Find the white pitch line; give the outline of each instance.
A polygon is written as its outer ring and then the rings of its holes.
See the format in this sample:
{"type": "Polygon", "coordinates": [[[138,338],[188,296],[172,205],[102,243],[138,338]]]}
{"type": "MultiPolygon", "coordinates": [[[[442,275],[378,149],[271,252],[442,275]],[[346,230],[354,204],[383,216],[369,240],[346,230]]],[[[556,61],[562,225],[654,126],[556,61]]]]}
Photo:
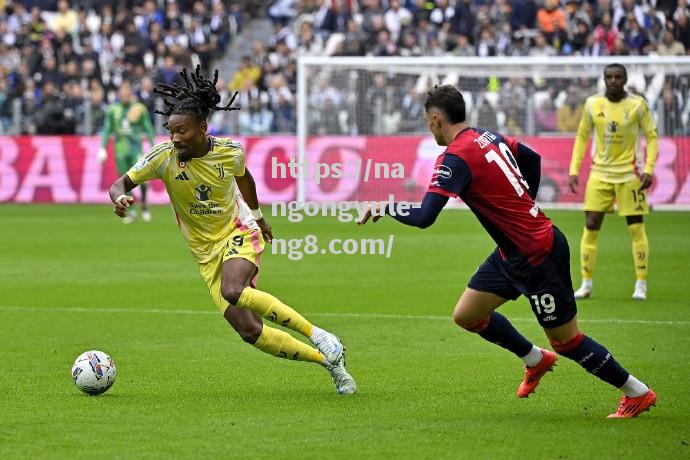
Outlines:
{"type": "MultiPolygon", "coordinates": [[[[127,308],[96,308],[74,307],[32,307],[10,306],[0,306],[0,312],[25,311],[37,312],[84,313],[138,313],[161,314],[204,315],[218,315],[221,313],[210,310],[188,310],[147,308],[143,309],[127,308]]],[[[393,319],[418,320],[451,321],[450,315],[446,316],[434,315],[410,315],[375,313],[352,313],[312,312],[304,314],[308,316],[335,317],[370,319],[393,319]]],[[[602,324],[632,324],[655,325],[676,325],[685,326],[690,325],[690,321],[682,320],[644,320],[608,318],[610,319],[578,319],[579,323],[602,324]]],[[[510,321],[521,322],[537,322],[534,317],[509,317],[510,321]]]]}

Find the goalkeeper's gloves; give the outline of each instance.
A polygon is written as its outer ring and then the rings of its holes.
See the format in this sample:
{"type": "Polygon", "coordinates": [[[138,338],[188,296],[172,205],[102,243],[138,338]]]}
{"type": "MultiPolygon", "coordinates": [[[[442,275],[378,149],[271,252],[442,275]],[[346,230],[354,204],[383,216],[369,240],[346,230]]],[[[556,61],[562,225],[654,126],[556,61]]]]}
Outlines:
{"type": "Polygon", "coordinates": [[[105,148],[101,147],[102,148],[99,148],[97,155],[99,162],[102,163],[107,159],[107,151],[105,148]]]}

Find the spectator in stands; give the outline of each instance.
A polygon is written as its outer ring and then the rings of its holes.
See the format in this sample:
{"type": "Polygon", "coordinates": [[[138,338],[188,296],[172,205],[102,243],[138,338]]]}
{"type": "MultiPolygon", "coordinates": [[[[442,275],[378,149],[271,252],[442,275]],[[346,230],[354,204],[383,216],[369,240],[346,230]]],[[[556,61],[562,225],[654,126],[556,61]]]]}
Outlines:
{"type": "Polygon", "coordinates": [[[690,16],[690,7],[687,0],[678,0],[677,5],[675,9],[672,14],[672,17],[673,21],[678,21],[678,19],[681,14],[685,14],[686,16],[690,16]]]}
{"type": "Polygon", "coordinates": [[[640,26],[638,22],[634,18],[629,16],[624,30],[625,44],[632,54],[638,55],[643,53],[643,49],[648,43],[645,31],[640,26]]]}
{"type": "Polygon", "coordinates": [[[534,29],[536,24],[538,9],[536,0],[509,0],[512,8],[510,19],[511,27],[515,31],[523,29],[534,29]]]}
{"type": "Polygon", "coordinates": [[[146,108],[153,121],[153,116],[156,109],[156,103],[158,96],[154,92],[155,83],[152,78],[148,76],[144,76],[136,86],[137,98],[146,108]]]}
{"type": "Polygon", "coordinates": [[[3,78],[0,78],[0,135],[7,135],[10,131],[11,125],[12,109],[11,105],[13,100],[8,87],[7,79],[3,78]]]}
{"type": "Polygon", "coordinates": [[[664,32],[662,42],[658,45],[657,50],[658,54],[664,56],[681,56],[685,54],[685,48],[683,44],[679,41],[674,38],[673,32],[669,31],[664,32]]]}
{"type": "Polygon", "coordinates": [[[126,25],[126,33],[124,37],[124,43],[123,50],[125,63],[133,65],[142,62],[144,57],[144,52],[146,44],[145,40],[139,32],[133,20],[126,25]]]}
{"type": "Polygon", "coordinates": [[[44,60],[40,70],[40,80],[42,85],[45,85],[46,82],[50,82],[56,87],[61,87],[64,80],[64,74],[57,67],[57,59],[52,55],[48,55],[44,60]]]}
{"type": "Polygon", "coordinates": [[[56,86],[52,81],[47,81],[43,84],[42,91],[41,104],[39,109],[36,114],[36,134],[56,135],[65,134],[74,134],[76,125],[73,112],[68,111],[63,97],[56,86]]]}
{"type": "Polygon", "coordinates": [[[401,116],[400,125],[400,130],[403,132],[412,132],[417,131],[422,128],[419,121],[423,119],[423,104],[413,84],[408,84],[404,95],[402,98],[400,105],[401,116]]]}
{"type": "Polygon", "coordinates": [[[271,132],[273,120],[273,113],[264,106],[259,98],[255,98],[250,101],[248,110],[243,110],[239,115],[240,134],[247,135],[266,134],[271,132]]]}
{"type": "Polygon", "coordinates": [[[557,116],[557,126],[559,131],[564,132],[576,132],[578,127],[583,110],[584,104],[583,104],[576,86],[572,85],[567,88],[567,96],[565,102],[558,111],[557,116]]]}
{"type": "Polygon", "coordinates": [[[549,44],[548,44],[545,36],[543,33],[539,33],[535,36],[534,45],[529,50],[529,55],[535,57],[539,56],[544,57],[556,56],[558,54],[555,48],[549,44]]]}
{"type": "Polygon", "coordinates": [[[593,32],[595,41],[599,45],[601,54],[610,54],[615,46],[615,42],[618,37],[616,30],[612,27],[612,19],[610,13],[607,12],[602,15],[602,19],[600,24],[596,26],[593,32]]]}
{"type": "Polygon", "coordinates": [[[77,32],[78,22],[78,16],[76,11],[71,8],[70,3],[66,0],[60,0],[58,3],[58,10],[53,22],[53,31],[62,31],[68,34],[73,34],[77,32]]]}
{"type": "Polygon", "coordinates": [[[674,29],[675,39],[681,43],[684,46],[686,53],[690,53],[690,20],[688,14],[684,11],[680,11],[677,17],[674,29]]]}
{"type": "Polygon", "coordinates": [[[392,39],[389,31],[385,29],[382,29],[377,32],[376,37],[376,41],[374,45],[371,50],[371,55],[376,56],[393,56],[397,54],[397,50],[396,45],[392,39]]]}
{"type": "Polygon", "coordinates": [[[70,80],[66,86],[64,105],[66,118],[74,120],[74,133],[79,134],[83,134],[87,133],[86,128],[84,125],[85,119],[86,106],[84,103],[84,94],[81,86],[77,80],[70,80]]]}
{"type": "Polygon", "coordinates": [[[279,94],[277,104],[274,108],[274,114],[272,130],[273,132],[282,133],[290,133],[294,132],[296,128],[295,111],[292,102],[285,98],[283,94],[279,94]]]}
{"type": "Polygon", "coordinates": [[[167,85],[171,85],[175,83],[181,83],[181,79],[179,74],[180,70],[180,66],[176,64],[174,58],[170,55],[165,56],[163,66],[159,68],[158,74],[156,79],[157,83],[162,83],[167,85]]]}
{"type": "Polygon", "coordinates": [[[475,28],[476,9],[472,0],[457,0],[455,9],[450,26],[450,30],[455,34],[463,34],[469,37],[474,36],[475,28]]]}
{"type": "Polygon", "coordinates": [[[496,55],[496,45],[490,30],[489,28],[484,28],[480,33],[480,37],[477,46],[477,55],[481,57],[487,57],[496,55]]]}
{"type": "Polygon", "coordinates": [[[504,22],[499,33],[498,33],[496,41],[496,54],[500,56],[508,56],[512,54],[513,50],[513,45],[512,41],[513,33],[509,22],[504,22]]]}
{"type": "Polygon", "coordinates": [[[410,11],[402,5],[400,0],[390,0],[390,8],[384,13],[384,19],[386,28],[389,32],[392,41],[397,41],[401,32],[402,28],[408,26],[412,21],[412,15],[410,11]]]}
{"type": "Polygon", "coordinates": [[[624,30],[624,23],[630,21],[631,17],[640,25],[644,24],[645,17],[642,7],[635,2],[635,0],[623,0],[615,7],[612,19],[613,23],[618,30],[624,30]]]}
{"type": "Polygon", "coordinates": [[[548,42],[553,43],[557,30],[567,30],[566,16],[562,8],[560,8],[558,0],[545,0],[542,8],[540,8],[537,14],[537,19],[539,27],[548,42]]]}
{"type": "Polygon", "coordinates": [[[462,56],[466,57],[471,56],[476,56],[476,52],[475,48],[471,44],[467,35],[461,34],[458,35],[456,47],[453,49],[452,54],[456,56],[462,56]]]}
{"type": "MultiPolygon", "coordinates": [[[[314,29],[316,30],[316,34],[323,40],[338,29],[338,17],[336,12],[333,7],[323,0],[316,0],[312,20],[314,29]]],[[[342,27],[344,28],[345,24],[343,22],[342,27]]]]}
{"type": "Polygon", "coordinates": [[[217,42],[220,54],[224,54],[227,46],[230,40],[230,22],[223,2],[218,1],[213,3],[212,12],[209,23],[209,27],[211,34],[217,38],[217,42]]]}
{"type": "Polygon", "coordinates": [[[662,133],[666,135],[680,135],[684,134],[684,128],[682,118],[683,98],[679,91],[675,91],[667,81],[664,85],[660,99],[658,103],[657,116],[662,122],[659,127],[663,130],[662,133]]]}
{"type": "Polygon", "coordinates": [[[216,56],[217,48],[217,38],[211,35],[210,27],[203,23],[201,18],[196,17],[192,19],[190,33],[190,41],[189,39],[190,48],[199,58],[202,70],[205,75],[209,72],[211,60],[216,56]]]}
{"type": "Polygon", "coordinates": [[[553,98],[548,97],[543,99],[543,100],[535,113],[536,130],[540,132],[554,132],[558,130],[557,123],[557,112],[555,108],[553,98]]]}
{"type": "Polygon", "coordinates": [[[416,20],[415,25],[422,18],[429,21],[438,27],[442,26],[445,23],[450,23],[455,13],[455,9],[449,5],[449,0],[436,0],[434,9],[433,9],[430,14],[427,14],[428,9],[426,9],[426,0],[420,0],[418,8],[418,12],[414,13],[416,20]]]}
{"type": "Polygon", "coordinates": [[[590,29],[588,25],[585,21],[580,19],[576,21],[575,29],[572,32],[572,38],[570,42],[574,54],[583,54],[583,50],[587,45],[587,40],[590,35],[590,29]]]}
{"type": "Polygon", "coordinates": [[[476,121],[476,125],[481,128],[490,130],[494,130],[494,131],[498,129],[498,120],[496,112],[492,106],[485,97],[481,97],[477,109],[476,121]]]}
{"type": "Polygon", "coordinates": [[[297,41],[298,44],[295,52],[299,55],[321,55],[323,52],[323,40],[321,35],[315,35],[314,31],[314,27],[312,23],[308,21],[303,21],[300,26],[300,32],[297,41]]]}

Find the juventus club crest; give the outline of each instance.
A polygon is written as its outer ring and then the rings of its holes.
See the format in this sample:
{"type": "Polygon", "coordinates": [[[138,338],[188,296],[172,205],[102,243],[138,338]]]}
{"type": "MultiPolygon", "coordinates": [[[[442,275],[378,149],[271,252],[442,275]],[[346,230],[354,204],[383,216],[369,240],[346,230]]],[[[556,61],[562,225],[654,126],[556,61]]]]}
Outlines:
{"type": "Polygon", "coordinates": [[[223,164],[215,164],[214,167],[216,170],[218,174],[218,179],[222,179],[226,176],[225,175],[223,164]]]}
{"type": "Polygon", "coordinates": [[[614,121],[613,121],[608,124],[608,130],[613,133],[617,132],[618,128],[618,123],[614,121]]]}

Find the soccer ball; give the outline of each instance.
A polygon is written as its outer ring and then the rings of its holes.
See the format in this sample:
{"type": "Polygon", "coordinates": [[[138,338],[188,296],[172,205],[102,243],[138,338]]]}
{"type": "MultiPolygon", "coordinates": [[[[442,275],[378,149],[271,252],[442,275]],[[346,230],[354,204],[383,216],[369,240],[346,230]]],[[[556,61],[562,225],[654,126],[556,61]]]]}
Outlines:
{"type": "Polygon", "coordinates": [[[91,350],[83,353],[77,357],[72,368],[72,378],[76,386],[82,391],[90,395],[98,395],[103,393],[109,389],[114,383],[116,378],[116,367],[111,357],[102,351],[91,350]]]}

